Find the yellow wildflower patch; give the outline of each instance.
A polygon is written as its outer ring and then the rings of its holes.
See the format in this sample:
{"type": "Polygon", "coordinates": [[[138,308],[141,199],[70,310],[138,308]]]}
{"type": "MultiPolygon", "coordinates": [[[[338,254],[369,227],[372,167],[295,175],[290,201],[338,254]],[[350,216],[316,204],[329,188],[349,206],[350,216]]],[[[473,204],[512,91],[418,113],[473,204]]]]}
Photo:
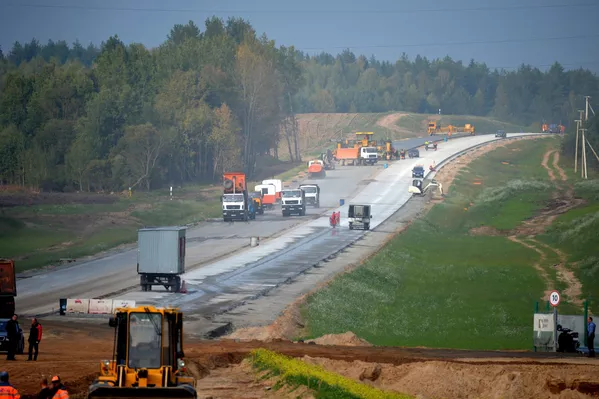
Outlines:
{"type": "Polygon", "coordinates": [[[312,389],[319,391],[328,391],[326,397],[336,397],[370,399],[413,399],[413,397],[408,395],[397,393],[383,391],[378,389],[342,376],[326,370],[320,366],[309,364],[297,359],[288,357],[265,349],[258,349],[251,352],[251,360],[254,367],[262,369],[268,369],[280,375],[283,380],[288,383],[305,385],[312,389]]]}

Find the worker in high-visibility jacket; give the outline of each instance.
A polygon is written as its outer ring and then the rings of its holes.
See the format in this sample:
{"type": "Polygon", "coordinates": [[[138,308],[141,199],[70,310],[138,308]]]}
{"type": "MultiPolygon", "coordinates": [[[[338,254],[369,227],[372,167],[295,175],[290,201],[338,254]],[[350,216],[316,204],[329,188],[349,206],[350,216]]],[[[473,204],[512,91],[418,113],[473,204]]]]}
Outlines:
{"type": "Polygon", "coordinates": [[[52,399],[69,399],[69,396],[67,391],[63,384],[62,384],[59,376],[53,376],[51,380],[53,392],[54,392],[52,399]]]}
{"type": "Polygon", "coordinates": [[[14,388],[9,382],[9,376],[8,372],[4,371],[0,373],[0,399],[20,399],[20,395],[17,389],[14,388]]]}

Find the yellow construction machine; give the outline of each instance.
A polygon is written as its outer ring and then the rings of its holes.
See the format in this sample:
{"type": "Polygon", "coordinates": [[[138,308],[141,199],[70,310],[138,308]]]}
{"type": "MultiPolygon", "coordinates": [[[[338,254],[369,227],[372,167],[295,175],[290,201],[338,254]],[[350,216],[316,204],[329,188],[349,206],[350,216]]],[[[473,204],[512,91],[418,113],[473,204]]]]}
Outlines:
{"type": "Polygon", "coordinates": [[[150,306],[140,306],[138,307],[116,309],[115,316],[110,319],[109,324],[115,331],[113,359],[102,361],[100,374],[96,381],[89,388],[88,399],[105,398],[127,399],[132,398],[197,398],[196,379],[187,373],[183,350],[183,314],[176,308],[157,308],[150,306]]]}

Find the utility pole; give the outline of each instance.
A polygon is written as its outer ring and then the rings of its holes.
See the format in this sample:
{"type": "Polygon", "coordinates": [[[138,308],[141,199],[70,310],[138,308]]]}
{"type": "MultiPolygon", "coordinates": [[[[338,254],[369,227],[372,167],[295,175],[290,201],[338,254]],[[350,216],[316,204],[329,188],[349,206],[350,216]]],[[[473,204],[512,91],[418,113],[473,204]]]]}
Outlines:
{"type": "Polygon", "coordinates": [[[585,131],[588,129],[583,128],[581,129],[580,129],[582,133],[582,159],[581,176],[583,179],[587,179],[587,172],[586,151],[586,146],[585,131]]]}
{"type": "Polygon", "coordinates": [[[588,121],[589,102],[590,97],[591,96],[585,96],[585,122],[588,121]]]}
{"type": "Polygon", "coordinates": [[[576,136],[575,155],[575,174],[577,171],[578,159],[578,155],[579,135],[579,131],[581,120],[576,120],[576,136]]]}

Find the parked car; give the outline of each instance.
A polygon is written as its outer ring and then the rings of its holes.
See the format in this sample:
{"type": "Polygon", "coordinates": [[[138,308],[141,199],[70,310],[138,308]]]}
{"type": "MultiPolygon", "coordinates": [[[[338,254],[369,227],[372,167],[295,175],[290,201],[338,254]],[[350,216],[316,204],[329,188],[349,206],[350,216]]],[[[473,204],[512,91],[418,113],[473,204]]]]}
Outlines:
{"type": "Polygon", "coordinates": [[[415,148],[413,149],[408,150],[408,157],[411,158],[419,158],[419,150],[415,148]]]}
{"type": "MultiPolygon", "coordinates": [[[[6,329],[6,325],[9,319],[0,319],[0,352],[6,353],[8,349],[8,342],[6,329]]],[[[20,336],[20,341],[17,348],[17,354],[23,354],[25,349],[25,340],[23,330],[19,326],[20,336]]]]}

